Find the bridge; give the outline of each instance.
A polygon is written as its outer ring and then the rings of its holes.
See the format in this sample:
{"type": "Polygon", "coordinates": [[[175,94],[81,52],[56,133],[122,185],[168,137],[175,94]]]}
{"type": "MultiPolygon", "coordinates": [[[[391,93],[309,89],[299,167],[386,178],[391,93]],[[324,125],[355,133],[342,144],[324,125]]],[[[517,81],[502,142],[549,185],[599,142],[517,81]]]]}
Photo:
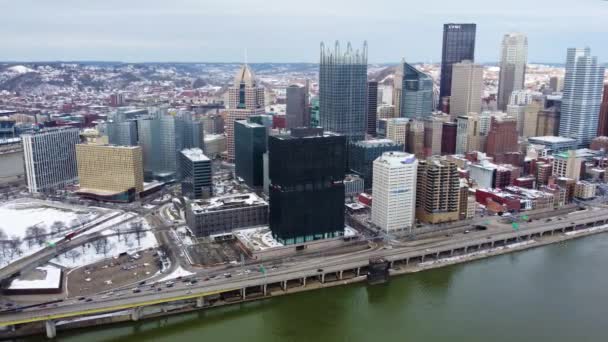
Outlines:
{"type": "Polygon", "coordinates": [[[49,307],[38,307],[10,313],[0,313],[0,326],[16,326],[29,323],[44,322],[48,336],[53,338],[56,334],[55,322],[59,319],[67,319],[130,310],[131,319],[135,321],[141,318],[145,308],[179,303],[190,306],[194,309],[257,298],[263,298],[273,295],[274,290],[285,293],[296,287],[303,290],[313,284],[323,284],[350,279],[363,279],[371,258],[383,258],[390,262],[391,269],[404,265],[418,265],[426,261],[435,260],[505,246],[524,241],[540,240],[548,236],[578,231],[583,232],[595,227],[608,225],[608,209],[597,208],[573,213],[559,219],[554,219],[550,222],[539,222],[523,223],[518,231],[490,232],[481,232],[474,237],[464,234],[460,237],[416,247],[398,246],[391,249],[372,250],[328,257],[320,257],[264,272],[255,272],[251,275],[224,277],[220,272],[214,276],[206,274],[207,278],[202,280],[201,275],[191,276],[199,281],[195,283],[176,281],[172,288],[164,287],[160,290],[161,284],[152,286],[148,285],[138,293],[127,290],[110,295],[102,293],[90,297],[91,301],[85,302],[76,298],[68,299],[49,307]]]}

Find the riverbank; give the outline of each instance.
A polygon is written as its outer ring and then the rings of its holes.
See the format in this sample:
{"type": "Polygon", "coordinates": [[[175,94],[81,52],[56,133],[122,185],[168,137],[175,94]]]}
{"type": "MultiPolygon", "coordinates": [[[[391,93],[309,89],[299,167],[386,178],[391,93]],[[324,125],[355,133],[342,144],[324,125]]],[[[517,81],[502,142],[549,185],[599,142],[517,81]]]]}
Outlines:
{"type": "MultiPolygon", "coordinates": [[[[604,232],[608,230],[608,226],[601,226],[553,235],[547,235],[531,240],[521,241],[490,249],[477,251],[471,253],[408,265],[402,265],[396,264],[389,274],[393,276],[419,272],[472,261],[547,245],[604,232]]],[[[284,290],[279,288],[269,289],[266,296],[259,294],[248,295],[246,300],[218,301],[200,308],[191,302],[168,304],[155,307],[145,308],[141,315],[142,319],[152,319],[164,316],[180,314],[194,311],[220,307],[241,303],[256,301],[301,292],[362,282],[366,280],[366,276],[346,276],[341,280],[329,280],[324,283],[310,283],[305,286],[289,286],[284,290]]],[[[57,321],[57,331],[63,331],[131,321],[131,316],[127,311],[116,314],[107,314],[70,320],[57,321]]],[[[12,338],[44,333],[44,324],[31,324],[11,333],[2,334],[2,338],[12,338]]]]}

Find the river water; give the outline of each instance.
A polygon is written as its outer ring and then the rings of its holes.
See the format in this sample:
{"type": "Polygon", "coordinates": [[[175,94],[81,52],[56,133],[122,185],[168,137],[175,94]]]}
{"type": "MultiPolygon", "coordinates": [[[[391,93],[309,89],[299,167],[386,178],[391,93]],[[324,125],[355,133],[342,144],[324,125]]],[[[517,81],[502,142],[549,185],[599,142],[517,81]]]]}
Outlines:
{"type": "MultiPolygon", "coordinates": [[[[124,342],[147,341],[245,341],[249,342],[352,341],[549,341],[608,341],[608,234],[601,234],[580,239],[520,252],[393,278],[385,285],[369,286],[361,284],[323,289],[266,300],[159,319],[69,332],[58,332],[57,341],[119,341],[124,342]]],[[[43,337],[27,339],[27,341],[45,341],[43,337]]]]}

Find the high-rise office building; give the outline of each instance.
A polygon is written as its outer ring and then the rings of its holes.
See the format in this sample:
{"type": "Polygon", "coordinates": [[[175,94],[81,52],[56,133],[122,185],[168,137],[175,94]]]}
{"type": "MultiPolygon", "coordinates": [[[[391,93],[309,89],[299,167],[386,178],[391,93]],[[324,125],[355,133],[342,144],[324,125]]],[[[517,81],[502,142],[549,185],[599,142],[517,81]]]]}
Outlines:
{"type": "Polygon", "coordinates": [[[124,146],[135,146],[138,144],[137,137],[137,125],[135,120],[129,120],[125,121],[119,121],[107,122],[106,126],[109,144],[113,145],[124,146]]]}
{"type": "Polygon", "coordinates": [[[551,78],[550,76],[549,86],[553,92],[562,92],[563,90],[564,82],[564,78],[559,76],[552,76],[551,78]]]}
{"type": "Polygon", "coordinates": [[[137,194],[143,191],[143,158],[141,146],[119,146],[88,144],[77,144],[76,148],[77,164],[80,188],[78,192],[80,196],[114,202],[130,202],[136,199],[137,194]]]}
{"type": "Polygon", "coordinates": [[[60,189],[67,185],[75,183],[78,178],[76,155],[76,144],[80,143],[79,131],[77,128],[63,127],[51,128],[44,129],[35,133],[27,133],[21,135],[22,140],[27,184],[29,192],[34,193],[45,192],[60,189]]]}
{"type": "Polygon", "coordinates": [[[395,142],[389,139],[375,139],[371,140],[367,140],[354,143],[349,146],[349,166],[352,171],[362,176],[364,180],[365,187],[371,190],[373,183],[373,162],[384,153],[391,152],[404,151],[404,145],[395,142]]]}
{"type": "Polygon", "coordinates": [[[256,115],[265,114],[264,101],[264,88],[258,85],[253,72],[246,63],[240,68],[235,77],[233,86],[229,88],[228,99],[228,105],[227,118],[225,123],[226,127],[228,161],[234,161],[235,151],[234,128],[234,122],[237,120],[243,120],[252,115],[256,115]]]}
{"type": "Polygon", "coordinates": [[[395,118],[391,119],[386,119],[386,138],[404,146],[405,149],[408,143],[407,135],[408,137],[408,130],[410,119],[404,118],[395,118]]]}
{"type": "Polygon", "coordinates": [[[210,197],[212,194],[213,185],[212,176],[212,165],[210,159],[206,156],[200,148],[188,148],[190,149],[185,149],[180,152],[180,175],[182,194],[190,199],[201,199],[210,197]]]}
{"type": "Polygon", "coordinates": [[[525,76],[527,63],[528,45],[527,37],[523,34],[519,33],[509,33],[504,36],[501,47],[501,52],[500,69],[498,91],[498,110],[505,111],[512,92],[524,88],[525,76]]]}
{"type": "Polygon", "coordinates": [[[414,155],[402,152],[386,152],[374,161],[373,166],[373,176],[374,180],[373,187],[373,202],[371,219],[373,223],[388,233],[396,231],[411,231],[415,224],[417,175],[418,169],[418,162],[414,155]]]}
{"type": "Polygon", "coordinates": [[[428,223],[440,223],[444,222],[455,221],[459,219],[459,206],[460,184],[458,169],[456,164],[441,157],[436,156],[419,162],[417,178],[416,203],[416,216],[420,221],[428,223]]]}
{"type": "Polygon", "coordinates": [[[489,156],[493,157],[495,162],[503,162],[505,154],[519,151],[517,125],[516,119],[509,117],[503,117],[501,118],[491,117],[491,122],[489,132],[488,131],[485,151],[489,156]]]}
{"type": "Polygon", "coordinates": [[[443,155],[450,155],[456,153],[457,135],[457,124],[452,122],[444,122],[443,125],[442,130],[441,153],[443,155]]]}
{"type": "Polygon", "coordinates": [[[297,244],[320,239],[336,237],[343,235],[344,229],[344,202],[345,192],[343,180],[345,176],[346,137],[330,133],[324,133],[321,127],[309,129],[293,129],[290,135],[280,135],[270,136],[268,142],[269,173],[270,185],[269,189],[270,205],[270,228],[275,239],[284,244],[297,244]]]}
{"type": "Polygon", "coordinates": [[[376,126],[378,106],[378,82],[374,81],[369,81],[367,84],[367,109],[366,113],[367,127],[367,134],[374,136],[376,135],[376,126]]]}
{"type": "Polygon", "coordinates": [[[452,67],[454,63],[459,63],[465,60],[474,61],[475,49],[476,24],[464,24],[450,23],[443,26],[443,37],[441,69],[440,92],[440,99],[442,100],[452,95],[452,67]]]}
{"type": "Polygon", "coordinates": [[[434,155],[440,155],[442,152],[442,140],[443,126],[447,118],[439,116],[430,116],[424,119],[424,156],[426,157],[434,155]]]}
{"type": "Polygon", "coordinates": [[[395,95],[399,102],[396,103],[397,109],[397,116],[409,118],[422,118],[430,116],[433,111],[433,81],[430,76],[418,70],[413,66],[402,60],[397,70],[394,81],[395,87],[395,91],[400,93],[395,95]]]}
{"type": "Polygon", "coordinates": [[[416,158],[423,159],[425,156],[424,144],[425,134],[425,128],[424,121],[419,119],[414,119],[410,121],[408,127],[407,140],[406,151],[415,155],[416,158]]]}
{"type": "Polygon", "coordinates": [[[308,82],[306,88],[298,85],[290,85],[286,91],[286,128],[289,129],[297,127],[310,127],[310,111],[308,82]]]}
{"type": "Polygon", "coordinates": [[[525,106],[524,112],[523,127],[522,137],[526,138],[536,136],[538,123],[538,117],[542,107],[540,102],[535,101],[525,106]]]}
{"type": "Polygon", "coordinates": [[[194,113],[185,111],[181,111],[178,115],[176,119],[180,122],[178,128],[181,128],[183,144],[182,148],[194,148],[203,149],[204,145],[204,122],[201,120],[195,117],[194,113]]]}
{"type": "Polygon", "coordinates": [[[480,119],[479,115],[470,115],[468,116],[458,116],[457,121],[456,143],[455,150],[455,154],[464,154],[471,151],[480,151],[482,147],[481,134],[480,119]]]}
{"type": "Polygon", "coordinates": [[[468,115],[471,113],[481,113],[481,101],[483,86],[483,66],[476,64],[468,60],[462,62],[453,64],[452,69],[452,82],[450,104],[450,115],[454,118],[460,115],[468,115]]]}
{"type": "Polygon", "coordinates": [[[574,138],[578,140],[580,146],[588,146],[597,133],[598,119],[602,97],[602,93],[604,74],[604,67],[599,64],[596,56],[591,56],[591,51],[588,47],[583,49],[577,48],[569,48],[567,54],[566,69],[561,111],[559,134],[561,136],[574,138]]]}
{"type": "Polygon", "coordinates": [[[144,170],[146,177],[162,180],[167,180],[174,179],[177,173],[177,156],[179,151],[183,146],[183,136],[179,129],[180,125],[176,122],[176,118],[161,112],[155,116],[138,119],[138,140],[143,152],[144,170]]]}
{"type": "Polygon", "coordinates": [[[597,136],[608,136],[608,83],[604,84],[603,97],[602,102],[600,108],[600,113],[598,123],[598,131],[597,136]]]}
{"type": "Polygon", "coordinates": [[[263,186],[264,180],[264,173],[263,156],[267,149],[267,127],[255,122],[249,122],[246,120],[237,120],[234,127],[235,137],[235,174],[239,177],[250,187],[254,188],[263,186]]]}
{"type": "Polygon", "coordinates": [[[326,49],[325,45],[321,43],[319,83],[320,124],[325,130],[337,133],[345,136],[348,142],[364,140],[367,129],[366,115],[367,81],[367,45],[365,41],[362,50],[353,50],[349,42],[344,53],[340,50],[340,44],[336,42],[334,50],[326,49]]]}

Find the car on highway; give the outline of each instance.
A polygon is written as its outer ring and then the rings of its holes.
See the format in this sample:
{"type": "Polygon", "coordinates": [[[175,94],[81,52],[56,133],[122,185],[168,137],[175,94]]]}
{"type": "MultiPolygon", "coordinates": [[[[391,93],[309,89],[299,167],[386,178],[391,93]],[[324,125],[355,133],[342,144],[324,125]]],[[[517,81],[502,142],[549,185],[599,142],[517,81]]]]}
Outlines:
{"type": "Polygon", "coordinates": [[[131,291],[134,293],[140,293],[141,291],[141,289],[137,288],[135,288],[131,291]]]}
{"type": "Polygon", "coordinates": [[[92,298],[88,298],[84,301],[87,302],[91,302],[94,300],[92,298]]]}

